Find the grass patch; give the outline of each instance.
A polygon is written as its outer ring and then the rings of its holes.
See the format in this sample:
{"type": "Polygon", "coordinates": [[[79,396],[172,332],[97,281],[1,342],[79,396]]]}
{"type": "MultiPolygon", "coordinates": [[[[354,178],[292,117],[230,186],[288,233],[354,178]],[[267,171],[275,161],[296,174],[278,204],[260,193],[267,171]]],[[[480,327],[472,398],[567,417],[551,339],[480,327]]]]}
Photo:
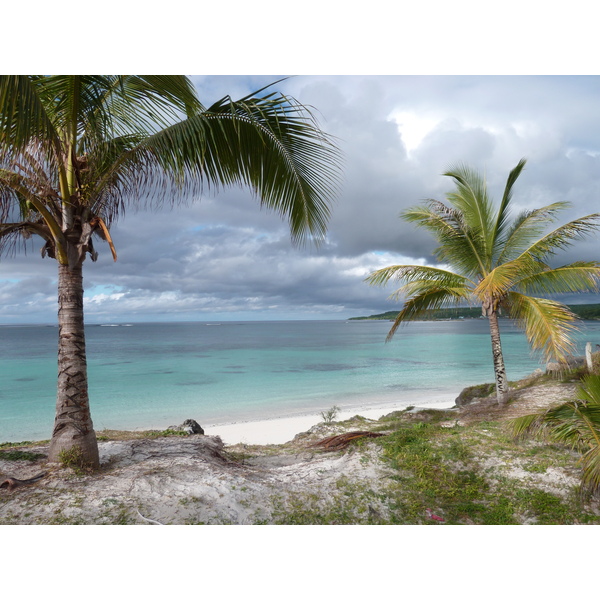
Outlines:
{"type": "Polygon", "coordinates": [[[335,484],[335,489],[325,496],[318,491],[276,497],[272,499],[273,505],[272,515],[270,523],[289,525],[366,525],[391,524],[387,516],[386,495],[377,492],[367,485],[363,483],[352,481],[342,475],[335,484]]]}
{"type": "Polygon", "coordinates": [[[495,384],[491,383],[485,383],[464,388],[456,399],[457,406],[467,404],[476,398],[482,398],[487,397],[495,391],[495,384]]]}
{"type": "MultiPolygon", "coordinates": [[[[549,524],[569,524],[579,522],[600,522],[600,518],[587,512],[573,490],[567,499],[537,487],[535,481],[527,482],[505,476],[502,468],[483,468],[482,461],[487,456],[501,458],[505,467],[521,459],[526,451],[524,447],[513,442],[498,423],[484,423],[456,431],[426,423],[413,423],[401,427],[388,436],[377,440],[384,450],[384,456],[395,471],[396,490],[394,499],[390,505],[392,511],[390,522],[407,524],[436,523],[427,516],[427,508],[443,518],[447,524],[471,524],[500,525],[524,523],[549,524]]],[[[551,459],[552,450],[533,452],[522,467],[534,476],[555,464],[551,459]]]]}
{"type": "Polygon", "coordinates": [[[49,440],[39,442],[28,441],[14,442],[6,442],[0,443],[0,449],[5,448],[23,447],[36,445],[40,445],[49,443],[49,440]]]}
{"type": "Polygon", "coordinates": [[[46,457],[40,453],[18,450],[13,450],[11,451],[0,451],[0,460],[17,461],[30,461],[32,462],[46,457]]]}
{"type": "Polygon", "coordinates": [[[71,468],[76,475],[80,476],[93,473],[94,469],[93,466],[83,458],[83,454],[81,448],[74,446],[70,448],[61,450],[59,454],[59,461],[62,466],[66,468],[71,468]]]}
{"type": "Polygon", "coordinates": [[[188,437],[189,435],[187,432],[168,429],[160,431],[153,430],[142,432],[142,437],[152,439],[160,438],[165,437],[188,437]]]}

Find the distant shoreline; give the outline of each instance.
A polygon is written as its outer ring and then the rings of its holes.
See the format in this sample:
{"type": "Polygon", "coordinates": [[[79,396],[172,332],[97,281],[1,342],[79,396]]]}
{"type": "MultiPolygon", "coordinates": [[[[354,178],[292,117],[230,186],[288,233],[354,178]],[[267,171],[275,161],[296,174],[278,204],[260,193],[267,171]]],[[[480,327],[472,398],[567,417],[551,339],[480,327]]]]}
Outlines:
{"type": "MultiPolygon", "coordinates": [[[[480,308],[466,307],[462,308],[453,308],[433,310],[422,316],[417,320],[422,321],[440,321],[455,320],[482,319],[480,308]]],[[[566,305],[578,318],[584,320],[600,320],[600,303],[596,304],[566,305]]],[[[348,321],[376,320],[391,321],[395,320],[400,311],[388,311],[384,313],[349,318],[348,321]]]]}

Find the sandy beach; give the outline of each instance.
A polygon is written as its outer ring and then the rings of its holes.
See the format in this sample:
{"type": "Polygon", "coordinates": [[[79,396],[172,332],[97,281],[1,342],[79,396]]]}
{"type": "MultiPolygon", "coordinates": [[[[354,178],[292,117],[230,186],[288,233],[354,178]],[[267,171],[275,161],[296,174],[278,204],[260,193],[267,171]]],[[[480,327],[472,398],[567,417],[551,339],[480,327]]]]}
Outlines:
{"type": "MultiPolygon", "coordinates": [[[[201,423],[206,435],[220,436],[225,444],[235,444],[239,443],[264,445],[271,444],[281,444],[292,440],[298,433],[307,431],[312,427],[324,421],[320,413],[305,415],[241,422],[207,425],[201,423]]],[[[398,410],[404,410],[407,406],[406,401],[342,409],[336,416],[334,420],[342,421],[358,415],[368,419],[377,420],[382,416],[398,410]]],[[[455,405],[456,394],[446,393],[428,397],[427,401],[415,402],[414,406],[421,408],[449,408],[455,405]]]]}

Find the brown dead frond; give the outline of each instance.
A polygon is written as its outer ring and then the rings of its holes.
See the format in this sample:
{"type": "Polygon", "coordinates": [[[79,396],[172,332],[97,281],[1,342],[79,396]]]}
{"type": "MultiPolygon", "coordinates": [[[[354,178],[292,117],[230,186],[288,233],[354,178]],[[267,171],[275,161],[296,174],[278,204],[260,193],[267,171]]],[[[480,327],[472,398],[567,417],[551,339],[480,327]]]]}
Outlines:
{"type": "Polygon", "coordinates": [[[368,431],[353,431],[328,437],[318,441],[310,445],[312,447],[317,447],[332,451],[344,449],[352,442],[357,439],[368,437],[371,438],[384,436],[386,434],[380,433],[376,433],[368,431]]]}

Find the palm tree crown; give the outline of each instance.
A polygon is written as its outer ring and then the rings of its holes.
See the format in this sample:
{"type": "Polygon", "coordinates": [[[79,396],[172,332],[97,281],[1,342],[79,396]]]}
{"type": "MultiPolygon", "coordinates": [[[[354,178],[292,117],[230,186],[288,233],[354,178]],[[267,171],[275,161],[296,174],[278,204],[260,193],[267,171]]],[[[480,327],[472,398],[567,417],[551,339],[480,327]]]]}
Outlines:
{"type": "Polygon", "coordinates": [[[521,324],[532,347],[543,352],[546,359],[563,360],[573,349],[572,334],[576,326],[576,318],[563,303],[543,297],[553,293],[597,291],[600,278],[600,263],[596,261],[577,262],[557,267],[549,266],[549,259],[558,251],[597,228],[600,220],[600,213],[589,215],[563,225],[544,235],[549,224],[555,221],[560,210],[569,206],[564,202],[557,202],[545,207],[524,212],[512,219],[510,213],[513,188],[526,163],[523,158],[509,174],[500,204],[496,209],[489,196],[485,180],[480,174],[467,166],[459,165],[443,174],[453,179],[456,188],[447,195],[447,204],[433,199],[403,212],[402,217],[433,234],[439,244],[433,254],[440,262],[449,266],[450,270],[435,267],[396,265],[375,271],[366,280],[373,285],[384,285],[391,279],[401,280],[404,284],[393,296],[406,299],[388,335],[390,340],[401,323],[421,317],[429,310],[475,302],[482,307],[482,314],[490,320],[497,388],[499,401],[505,402],[508,391],[499,336],[497,317],[501,310],[521,324]]]}
{"type": "Polygon", "coordinates": [[[233,101],[227,97],[206,108],[201,104],[189,79],[182,76],[1,76],[0,81],[0,205],[0,249],[28,234],[39,234],[47,240],[47,249],[63,264],[67,262],[65,236],[77,220],[87,224],[96,217],[93,233],[105,238],[108,226],[130,205],[193,200],[205,188],[239,184],[249,186],[266,206],[288,217],[294,241],[300,242],[324,236],[330,211],[329,205],[338,175],[339,155],[333,141],[317,127],[310,111],[293,99],[273,92],[233,101]]]}
{"type": "Polygon", "coordinates": [[[226,97],[207,108],[202,105],[189,78],[181,76],[0,76],[0,253],[15,249],[33,235],[43,238],[42,254],[58,261],[59,370],[56,420],[48,457],[55,462],[62,450],[78,448],[88,463],[98,466],[98,450],[89,410],[83,316],[82,265],[87,255],[96,260],[95,237],[108,242],[114,259],[118,258],[110,236],[110,225],[131,206],[195,201],[204,189],[235,185],[248,186],[265,206],[288,218],[293,242],[320,241],[325,235],[333,193],[337,188],[341,155],[333,140],[319,128],[309,109],[283,94],[261,90],[236,102],[226,97]]]}

